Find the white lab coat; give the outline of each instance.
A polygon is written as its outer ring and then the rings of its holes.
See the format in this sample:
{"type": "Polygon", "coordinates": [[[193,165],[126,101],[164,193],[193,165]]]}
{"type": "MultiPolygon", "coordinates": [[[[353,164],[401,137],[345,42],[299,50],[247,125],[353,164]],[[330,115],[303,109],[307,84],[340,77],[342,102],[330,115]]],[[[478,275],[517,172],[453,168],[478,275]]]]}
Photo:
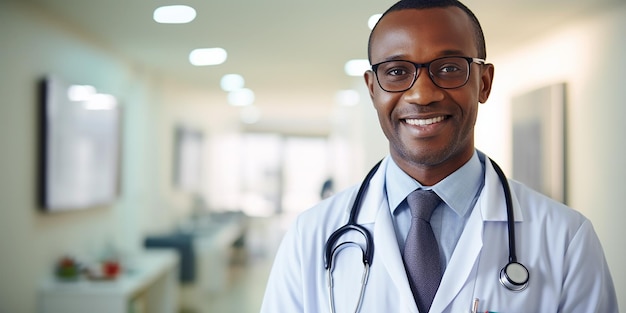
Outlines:
{"type": "MultiPolygon", "coordinates": [[[[474,299],[479,298],[479,312],[558,312],[609,313],[618,312],[616,296],[600,242],[589,220],[577,212],[543,196],[514,181],[510,181],[515,218],[517,253],[518,261],[528,268],[530,275],[528,287],[520,292],[511,291],[502,286],[498,280],[500,270],[508,263],[508,241],[506,207],[502,186],[490,162],[485,162],[486,170],[485,185],[454,251],[433,302],[430,312],[469,312],[474,299]]],[[[326,200],[300,215],[285,236],[278,251],[269,279],[261,313],[329,312],[328,278],[323,263],[324,246],[330,234],[346,223],[358,185],[326,200]]],[[[391,213],[383,186],[387,157],[371,181],[356,222],[370,230],[374,238],[374,256],[360,312],[418,312],[412,295],[394,230],[391,213]]],[[[336,312],[355,312],[363,269],[360,249],[352,247],[341,250],[335,255],[334,286],[333,290],[336,312]]],[[[358,232],[352,231],[343,236],[348,241],[364,242],[358,232]]]]}

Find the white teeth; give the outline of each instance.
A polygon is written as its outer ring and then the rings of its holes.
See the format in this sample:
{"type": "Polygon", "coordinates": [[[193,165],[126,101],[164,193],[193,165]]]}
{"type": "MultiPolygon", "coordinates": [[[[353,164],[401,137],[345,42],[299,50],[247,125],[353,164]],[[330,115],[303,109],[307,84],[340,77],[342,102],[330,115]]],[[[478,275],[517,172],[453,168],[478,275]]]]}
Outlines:
{"type": "Polygon", "coordinates": [[[405,119],[406,123],[411,125],[424,126],[433,124],[444,120],[444,116],[440,116],[438,117],[427,119],[405,119]]]}

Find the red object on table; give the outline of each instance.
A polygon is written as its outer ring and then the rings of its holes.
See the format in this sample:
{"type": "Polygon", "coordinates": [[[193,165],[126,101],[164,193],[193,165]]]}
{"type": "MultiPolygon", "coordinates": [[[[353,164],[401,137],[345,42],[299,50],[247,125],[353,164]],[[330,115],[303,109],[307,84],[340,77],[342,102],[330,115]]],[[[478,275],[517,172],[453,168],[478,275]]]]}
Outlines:
{"type": "Polygon", "coordinates": [[[119,262],[117,261],[104,261],[102,265],[102,270],[105,277],[110,278],[114,278],[118,276],[120,274],[121,270],[121,266],[119,262]]]}

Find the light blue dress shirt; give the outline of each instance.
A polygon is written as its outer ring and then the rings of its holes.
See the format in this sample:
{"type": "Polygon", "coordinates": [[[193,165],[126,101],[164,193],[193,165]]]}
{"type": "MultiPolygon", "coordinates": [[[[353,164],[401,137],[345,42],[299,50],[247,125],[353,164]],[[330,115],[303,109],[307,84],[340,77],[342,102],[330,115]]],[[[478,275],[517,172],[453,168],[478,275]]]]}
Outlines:
{"type": "Polygon", "coordinates": [[[385,174],[385,190],[393,218],[396,235],[399,247],[403,251],[411,222],[411,214],[406,198],[413,190],[420,188],[436,192],[442,201],[433,213],[430,223],[439,246],[442,272],[445,270],[466,223],[484,185],[484,157],[480,158],[476,150],[472,157],[467,163],[434,186],[423,186],[399,168],[397,164],[391,159],[388,163],[385,174]]]}

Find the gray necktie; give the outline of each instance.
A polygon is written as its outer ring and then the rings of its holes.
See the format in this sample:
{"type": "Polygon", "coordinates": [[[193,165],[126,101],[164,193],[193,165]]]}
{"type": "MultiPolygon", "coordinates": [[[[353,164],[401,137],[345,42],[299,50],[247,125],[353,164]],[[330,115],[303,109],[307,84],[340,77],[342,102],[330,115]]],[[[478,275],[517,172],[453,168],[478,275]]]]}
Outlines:
{"type": "Polygon", "coordinates": [[[437,194],[432,191],[417,189],[407,196],[407,201],[411,210],[412,220],[408,236],[406,240],[403,256],[405,267],[416,303],[420,312],[428,312],[440,283],[442,275],[440,261],[438,244],[435,237],[430,223],[430,219],[433,211],[441,201],[437,194]]]}

